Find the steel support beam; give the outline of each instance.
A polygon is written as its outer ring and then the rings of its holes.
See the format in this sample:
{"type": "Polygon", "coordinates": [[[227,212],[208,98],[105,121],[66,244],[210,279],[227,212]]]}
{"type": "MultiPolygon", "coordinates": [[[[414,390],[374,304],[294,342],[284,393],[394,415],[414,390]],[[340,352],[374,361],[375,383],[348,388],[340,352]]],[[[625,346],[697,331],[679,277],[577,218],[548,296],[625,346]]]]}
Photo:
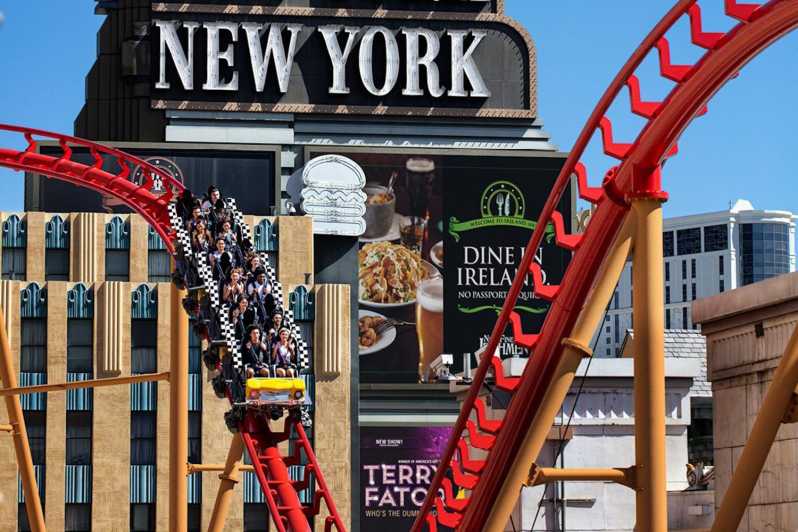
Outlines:
{"type": "Polygon", "coordinates": [[[170,363],[170,384],[169,388],[170,400],[169,453],[169,532],[187,532],[187,483],[185,477],[186,467],[188,457],[188,317],[181,304],[184,292],[171,283],[171,329],[172,339],[170,363]]]}
{"type": "Polygon", "coordinates": [[[5,396],[22,395],[47,392],[57,392],[78,389],[103,387],[144,382],[167,381],[170,376],[170,372],[164,372],[153,374],[145,374],[121,377],[70,382],[0,389],[0,396],[5,396]]]}
{"type": "Polygon", "coordinates": [[[541,467],[534,465],[530,472],[529,479],[527,483],[528,486],[535,486],[554,482],[573,481],[605,481],[612,482],[623,485],[632,489],[636,489],[635,467],[623,468],[551,468],[541,467]]]}
{"type": "MultiPolygon", "coordinates": [[[[45,532],[46,527],[29,444],[27,432],[19,397],[13,394],[5,394],[5,401],[8,418],[13,429],[11,433],[13,441],[17,464],[25,498],[25,507],[31,532],[45,532]]],[[[16,372],[12,360],[12,354],[8,338],[2,309],[0,309],[0,380],[5,388],[17,388],[16,372]]]]}
{"type": "Polygon", "coordinates": [[[737,463],[713,525],[712,532],[724,532],[737,529],[777,434],[787,412],[790,408],[793,400],[795,387],[798,382],[798,327],[795,328],[760,407],[749,438],[737,463]]]}
{"type": "MultiPolygon", "coordinates": [[[[204,472],[221,472],[226,471],[227,464],[188,464],[187,469],[187,475],[204,472]]],[[[237,468],[238,471],[254,471],[254,467],[252,465],[244,464],[239,464],[237,468]]]]}
{"type": "Polygon", "coordinates": [[[573,329],[571,337],[563,340],[565,348],[554,375],[547,388],[541,404],[527,433],[510,474],[505,480],[491,511],[484,529],[492,532],[504,530],[518,498],[521,489],[527,480],[529,471],[545,443],[553,422],[572,384],[577,368],[585,356],[591,353],[589,345],[594,332],[602,321],[604,312],[611,298],[631,250],[635,223],[631,216],[627,214],[624,224],[599,272],[597,279],[573,329]]]}
{"type": "Polygon", "coordinates": [[[651,532],[667,532],[667,489],[665,443],[665,381],[664,336],[663,253],[662,244],[662,199],[641,198],[632,200],[632,208],[637,223],[633,261],[633,306],[635,335],[634,344],[634,377],[635,452],[637,471],[637,488],[636,496],[637,516],[636,529],[651,532]]]}
{"type": "MultiPolygon", "coordinates": [[[[252,466],[242,465],[240,462],[243,456],[244,444],[240,434],[234,434],[228,454],[225,463],[222,467],[223,474],[219,475],[220,483],[209,525],[208,532],[223,532],[236,485],[239,481],[239,472],[248,467],[252,471],[252,466]]],[[[215,467],[206,471],[216,471],[215,467]]]]}

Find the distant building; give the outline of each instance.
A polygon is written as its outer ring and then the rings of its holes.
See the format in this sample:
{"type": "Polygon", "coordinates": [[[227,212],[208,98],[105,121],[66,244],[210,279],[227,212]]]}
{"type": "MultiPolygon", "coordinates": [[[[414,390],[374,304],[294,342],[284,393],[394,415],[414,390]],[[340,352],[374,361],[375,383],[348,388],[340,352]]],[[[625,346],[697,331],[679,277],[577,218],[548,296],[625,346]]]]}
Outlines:
{"type": "MultiPolygon", "coordinates": [[[[663,245],[665,260],[664,280],[665,318],[665,329],[695,329],[690,313],[692,301],[783,274],[796,271],[795,229],[798,216],[786,211],[756,210],[747,200],[738,200],[731,210],[671,218],[664,221],[663,245]]],[[[594,351],[598,356],[615,357],[621,354],[625,331],[633,328],[632,266],[630,261],[624,270],[606,314],[594,351]]]]}

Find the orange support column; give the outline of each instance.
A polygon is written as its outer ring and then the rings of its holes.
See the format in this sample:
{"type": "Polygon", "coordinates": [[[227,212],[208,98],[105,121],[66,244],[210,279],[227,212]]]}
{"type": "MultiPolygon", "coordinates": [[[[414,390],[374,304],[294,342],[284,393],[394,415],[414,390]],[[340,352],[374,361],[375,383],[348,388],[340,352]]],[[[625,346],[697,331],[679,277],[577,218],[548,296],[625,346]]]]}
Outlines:
{"type": "MultiPolygon", "coordinates": [[[[30,527],[33,532],[46,532],[45,523],[29,445],[26,427],[18,395],[6,395],[5,400],[8,416],[11,426],[16,458],[25,498],[25,505],[30,527]]],[[[0,310],[0,380],[5,388],[17,388],[17,381],[12,360],[12,355],[4,322],[2,310],[0,310]]]]}
{"type": "Polygon", "coordinates": [[[634,379],[635,448],[637,480],[637,516],[636,529],[648,532],[667,532],[667,489],[665,443],[666,439],[665,416],[664,311],[663,276],[662,221],[662,198],[644,198],[632,199],[632,207],[636,220],[636,233],[633,257],[633,307],[635,336],[634,379]]]}
{"type": "Polygon", "coordinates": [[[170,396],[169,467],[169,532],[187,532],[187,489],[186,470],[188,457],[188,317],[181,304],[183,292],[171,283],[171,306],[172,348],[170,366],[170,377],[169,392],[170,396]]]}

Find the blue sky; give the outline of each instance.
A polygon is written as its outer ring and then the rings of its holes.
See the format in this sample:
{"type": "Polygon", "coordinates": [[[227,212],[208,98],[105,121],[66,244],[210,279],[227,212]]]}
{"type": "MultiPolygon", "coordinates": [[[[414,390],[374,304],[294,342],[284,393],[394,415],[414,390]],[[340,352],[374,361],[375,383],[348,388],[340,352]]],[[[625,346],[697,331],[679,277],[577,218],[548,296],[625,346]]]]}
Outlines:
{"type": "MultiPolygon", "coordinates": [[[[743,70],[742,75],[717,95],[707,116],[696,120],[681,140],[679,155],[668,163],[664,184],[672,196],[665,213],[670,216],[725,209],[731,201],[744,196],[758,207],[798,211],[798,191],[794,169],[795,138],[791,125],[798,117],[796,94],[798,71],[795,67],[798,38],[793,34],[779,42],[743,70]]],[[[506,0],[508,14],[524,24],[537,44],[539,115],[558,148],[567,152],[604,89],[631,52],[674,2],[663,0],[614,0],[608,3],[591,0],[506,0]]],[[[85,76],[93,62],[96,49],[96,33],[102,18],[93,14],[93,0],[48,1],[44,10],[41,2],[25,0],[0,0],[3,21],[0,25],[0,121],[71,133],[74,119],[83,104],[85,76]]],[[[23,186],[21,176],[1,169],[0,210],[21,210],[23,203],[23,186]]],[[[685,63],[697,57],[683,23],[671,35],[673,59],[685,63]]],[[[726,30],[734,22],[721,14],[722,0],[701,0],[708,30],[726,30]]],[[[621,105],[610,110],[619,140],[628,140],[640,123],[621,105]]],[[[644,94],[648,99],[665,95],[668,85],[657,78],[652,62],[645,63],[641,76],[644,94]]],[[[585,159],[595,180],[601,176],[610,162],[591,151],[585,159]]],[[[0,146],[21,145],[16,140],[0,134],[0,146]]]]}

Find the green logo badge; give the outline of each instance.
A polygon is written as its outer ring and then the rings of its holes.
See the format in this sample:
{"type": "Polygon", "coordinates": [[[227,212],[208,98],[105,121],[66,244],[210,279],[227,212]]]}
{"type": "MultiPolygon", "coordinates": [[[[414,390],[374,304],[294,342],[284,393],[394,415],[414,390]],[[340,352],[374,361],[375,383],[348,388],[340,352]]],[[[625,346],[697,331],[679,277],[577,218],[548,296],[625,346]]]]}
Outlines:
{"type": "MultiPolygon", "coordinates": [[[[463,232],[489,227],[503,226],[520,227],[533,231],[537,225],[536,221],[525,219],[526,202],[523,194],[517,186],[509,181],[499,180],[488,185],[483,192],[481,199],[481,218],[468,221],[461,221],[456,217],[450,217],[448,231],[457,243],[463,232]]],[[[546,229],[546,240],[550,243],[554,235],[554,228],[550,223],[546,229]]]]}

